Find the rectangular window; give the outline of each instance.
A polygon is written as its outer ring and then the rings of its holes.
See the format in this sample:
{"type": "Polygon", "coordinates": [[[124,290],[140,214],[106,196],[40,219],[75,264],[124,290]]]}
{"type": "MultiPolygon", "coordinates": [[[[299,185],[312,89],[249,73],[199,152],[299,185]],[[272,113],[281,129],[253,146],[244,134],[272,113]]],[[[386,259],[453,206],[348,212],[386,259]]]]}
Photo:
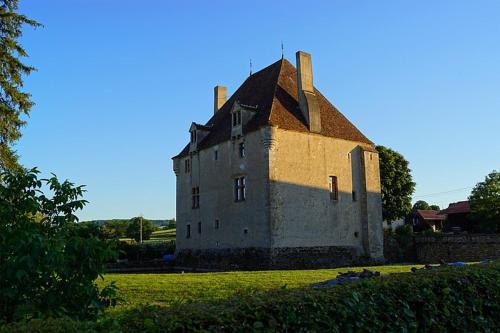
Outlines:
{"type": "Polygon", "coordinates": [[[218,150],[214,150],[214,160],[218,160],[218,150]]]}
{"type": "Polygon", "coordinates": [[[190,238],[191,236],[191,225],[189,224],[187,225],[186,234],[186,238],[190,238]]]}
{"type": "Polygon", "coordinates": [[[190,161],[191,160],[187,159],[185,161],[185,173],[189,173],[190,171],[190,161]]]}
{"type": "Polygon", "coordinates": [[[233,127],[235,127],[241,125],[241,111],[239,110],[234,112],[233,111],[232,117],[232,121],[233,127]]]}
{"type": "Polygon", "coordinates": [[[356,191],[352,191],[352,200],[353,202],[357,201],[357,195],[356,191]]]}
{"type": "Polygon", "coordinates": [[[239,143],[239,157],[241,158],[245,157],[245,149],[244,142],[240,142],[242,143],[239,143]]]}
{"type": "Polygon", "coordinates": [[[202,230],[202,226],[201,222],[198,222],[198,232],[200,235],[202,230]]]}
{"type": "Polygon", "coordinates": [[[330,199],[334,201],[337,201],[338,199],[338,184],[337,177],[335,176],[330,176],[329,179],[329,185],[330,199]]]}
{"type": "Polygon", "coordinates": [[[243,176],[234,179],[234,188],[235,200],[236,202],[243,201],[246,199],[246,178],[243,176]]]}
{"type": "Polygon", "coordinates": [[[220,229],[220,222],[217,218],[215,221],[214,227],[216,230],[220,229]]]}
{"type": "Polygon", "coordinates": [[[191,131],[191,142],[194,143],[197,141],[197,134],[196,130],[192,130],[194,131],[191,131]]]}
{"type": "Polygon", "coordinates": [[[192,209],[200,208],[199,207],[199,203],[200,198],[199,191],[199,187],[193,187],[192,190],[192,209]]]}

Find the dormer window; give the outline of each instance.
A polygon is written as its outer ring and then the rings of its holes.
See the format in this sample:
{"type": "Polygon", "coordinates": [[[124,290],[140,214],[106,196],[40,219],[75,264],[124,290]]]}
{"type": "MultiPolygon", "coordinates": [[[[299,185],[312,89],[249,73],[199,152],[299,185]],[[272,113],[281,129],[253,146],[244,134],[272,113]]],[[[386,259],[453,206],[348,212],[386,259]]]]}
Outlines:
{"type": "Polygon", "coordinates": [[[242,121],[241,110],[235,110],[232,114],[232,123],[233,127],[236,127],[241,125],[242,121]]]}
{"type": "Polygon", "coordinates": [[[201,125],[197,124],[193,122],[189,130],[190,134],[190,153],[195,152],[198,150],[198,146],[210,132],[211,126],[201,125]]]}

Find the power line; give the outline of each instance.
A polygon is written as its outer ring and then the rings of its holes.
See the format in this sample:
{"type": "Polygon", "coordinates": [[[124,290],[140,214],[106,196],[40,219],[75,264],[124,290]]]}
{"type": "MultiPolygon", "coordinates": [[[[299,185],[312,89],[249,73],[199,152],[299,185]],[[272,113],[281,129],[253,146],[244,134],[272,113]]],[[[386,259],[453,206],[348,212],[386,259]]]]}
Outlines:
{"type": "Polygon", "coordinates": [[[423,195],[415,196],[415,198],[419,198],[432,196],[444,194],[456,192],[465,190],[474,188],[472,187],[465,187],[463,188],[455,189],[447,191],[441,192],[432,193],[423,195]]]}

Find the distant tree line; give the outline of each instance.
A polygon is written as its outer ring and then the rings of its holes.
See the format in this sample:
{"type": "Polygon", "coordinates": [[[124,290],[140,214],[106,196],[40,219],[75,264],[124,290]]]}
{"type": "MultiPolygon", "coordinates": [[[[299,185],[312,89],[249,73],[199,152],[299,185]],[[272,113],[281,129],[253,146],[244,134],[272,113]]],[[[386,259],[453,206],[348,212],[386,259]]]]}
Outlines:
{"type": "Polygon", "coordinates": [[[131,238],[138,242],[140,241],[141,220],[142,222],[142,239],[146,240],[150,239],[152,233],[160,229],[174,229],[176,225],[176,218],[167,220],[150,220],[139,217],[135,217],[131,219],[119,219],[103,220],[85,221],[80,223],[81,226],[90,225],[98,230],[101,238],[110,239],[131,238]]]}

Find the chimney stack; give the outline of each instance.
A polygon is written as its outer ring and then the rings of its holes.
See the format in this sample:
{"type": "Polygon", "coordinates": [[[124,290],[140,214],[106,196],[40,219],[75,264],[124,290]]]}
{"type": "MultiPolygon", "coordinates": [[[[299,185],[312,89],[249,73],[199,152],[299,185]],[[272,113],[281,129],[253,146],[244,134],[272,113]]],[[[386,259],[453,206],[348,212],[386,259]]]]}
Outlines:
{"type": "Polygon", "coordinates": [[[217,85],[214,89],[214,113],[215,115],[219,109],[223,106],[226,101],[227,95],[227,88],[223,86],[217,85]]]}
{"type": "Polygon", "coordinates": [[[310,131],[316,133],[321,133],[321,118],[320,111],[316,96],[314,92],[311,55],[301,51],[296,52],[297,81],[299,105],[301,111],[305,118],[310,131]]]}

